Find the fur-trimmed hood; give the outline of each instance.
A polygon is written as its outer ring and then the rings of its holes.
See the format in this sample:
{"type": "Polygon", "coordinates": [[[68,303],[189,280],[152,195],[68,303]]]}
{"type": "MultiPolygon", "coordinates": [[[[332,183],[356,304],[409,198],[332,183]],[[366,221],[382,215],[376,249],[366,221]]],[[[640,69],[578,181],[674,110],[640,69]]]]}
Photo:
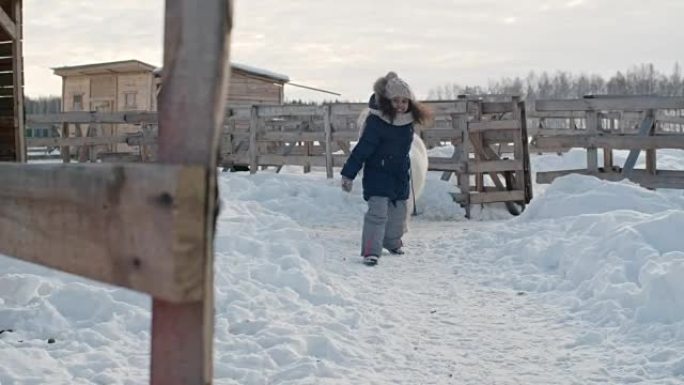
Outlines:
{"type": "Polygon", "coordinates": [[[392,125],[398,126],[402,126],[407,124],[414,123],[413,115],[409,112],[410,113],[405,113],[399,114],[395,117],[394,121],[391,121],[390,118],[382,114],[377,103],[376,98],[376,94],[372,94],[370,98],[368,103],[368,107],[363,110],[357,119],[357,127],[359,127],[359,138],[363,133],[365,126],[366,120],[369,114],[375,115],[379,117],[384,121],[392,125]]]}

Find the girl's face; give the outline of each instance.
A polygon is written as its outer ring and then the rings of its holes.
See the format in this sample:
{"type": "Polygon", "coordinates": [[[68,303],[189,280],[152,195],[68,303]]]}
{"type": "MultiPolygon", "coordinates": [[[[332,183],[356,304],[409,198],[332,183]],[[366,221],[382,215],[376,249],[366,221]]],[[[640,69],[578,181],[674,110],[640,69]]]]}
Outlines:
{"type": "Polygon", "coordinates": [[[409,105],[409,100],[408,98],[400,97],[395,97],[390,100],[392,101],[391,102],[393,107],[397,113],[405,113],[408,111],[409,105]]]}

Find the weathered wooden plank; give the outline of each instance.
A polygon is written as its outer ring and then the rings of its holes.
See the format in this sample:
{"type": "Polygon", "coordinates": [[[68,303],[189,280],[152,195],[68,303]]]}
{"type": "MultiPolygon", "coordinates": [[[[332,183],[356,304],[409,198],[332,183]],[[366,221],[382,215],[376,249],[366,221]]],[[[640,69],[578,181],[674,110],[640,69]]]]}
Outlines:
{"type": "MultiPolygon", "coordinates": [[[[315,155],[311,156],[303,155],[277,155],[266,154],[258,156],[258,166],[281,166],[285,165],[298,166],[326,167],[327,161],[325,155],[315,155]]],[[[244,164],[249,163],[249,156],[242,153],[238,154],[233,154],[225,156],[225,160],[237,164],[244,164]]],[[[347,155],[332,154],[332,161],[333,167],[342,167],[347,159],[347,155]]]]}
{"type": "MultiPolygon", "coordinates": [[[[63,163],[70,163],[71,158],[70,149],[69,145],[63,144],[60,148],[60,154],[62,155],[62,159],[63,163]]],[[[61,138],[66,139],[68,138],[69,132],[69,126],[67,123],[63,123],[61,129],[61,138]]]]}
{"type": "Polygon", "coordinates": [[[205,385],[213,382],[213,324],[214,320],[213,279],[213,245],[216,220],[218,139],[224,120],[229,77],[229,52],[233,10],[231,0],[204,0],[201,5],[181,0],[166,0],[162,89],[159,98],[159,161],[166,163],[196,164],[203,167],[206,187],[202,208],[197,208],[195,213],[201,214],[202,220],[195,225],[204,234],[204,249],[194,251],[195,258],[202,266],[201,274],[203,286],[200,300],[184,304],[174,304],[163,300],[153,299],[152,336],[151,385],[205,385]]]}
{"type": "Polygon", "coordinates": [[[13,2],[13,9],[10,11],[13,13],[15,25],[15,39],[12,48],[13,73],[14,77],[13,86],[14,92],[13,96],[15,100],[14,107],[16,144],[19,162],[26,162],[27,158],[26,152],[25,133],[24,85],[23,42],[23,21],[22,0],[17,0],[13,2]]]}
{"type": "MultiPolygon", "coordinates": [[[[466,162],[468,155],[468,153],[463,154],[463,141],[466,135],[468,118],[466,114],[451,114],[451,121],[452,129],[458,132],[458,139],[451,140],[454,147],[454,151],[451,157],[452,163],[457,163],[461,161],[466,162]],[[465,127],[460,125],[465,124],[465,127]]],[[[442,172],[441,180],[448,181],[451,177],[452,172],[448,171],[442,172]]]]}
{"type": "Polygon", "coordinates": [[[12,72],[6,72],[4,73],[0,73],[0,86],[12,86],[14,83],[14,73],[12,72]]]}
{"type": "Polygon", "coordinates": [[[258,160],[257,134],[258,128],[259,119],[258,114],[258,106],[253,106],[251,110],[251,117],[249,129],[249,156],[250,174],[254,174],[257,172],[258,160]]]}
{"type": "Polygon", "coordinates": [[[482,114],[498,114],[505,113],[513,111],[513,102],[484,102],[482,106],[482,114]]]}
{"type": "Polygon", "coordinates": [[[465,114],[467,110],[467,105],[466,101],[452,101],[448,102],[427,102],[425,103],[433,112],[435,116],[442,115],[465,114]]]}
{"type": "Polygon", "coordinates": [[[140,162],[142,161],[141,157],[139,153],[121,152],[103,152],[98,154],[98,158],[103,162],[112,163],[129,163],[140,162]]]}
{"type": "Polygon", "coordinates": [[[671,116],[667,116],[662,114],[658,114],[656,118],[657,122],[684,125],[684,117],[671,116]]]}
{"type": "MultiPolygon", "coordinates": [[[[596,146],[591,146],[587,148],[586,156],[587,162],[587,167],[590,171],[595,172],[598,170],[598,154],[596,146]]],[[[598,126],[599,122],[597,112],[595,111],[587,111],[587,124],[587,135],[596,135],[598,131],[598,126]]]]}
{"type": "Polygon", "coordinates": [[[0,42],[0,57],[12,57],[13,55],[13,49],[12,45],[13,45],[12,41],[3,41],[5,42],[0,42]]]}
{"type": "MultiPolygon", "coordinates": [[[[475,193],[468,194],[470,204],[494,203],[497,202],[506,202],[510,201],[517,202],[525,200],[525,192],[520,190],[512,190],[510,191],[499,191],[475,193]]],[[[465,195],[461,193],[455,193],[451,195],[455,201],[461,202],[465,199],[465,195]]]]}
{"type": "Polygon", "coordinates": [[[31,138],[27,139],[27,145],[31,147],[48,146],[80,146],[101,145],[105,145],[123,143],[127,143],[127,135],[122,135],[120,136],[111,136],[89,137],[63,137],[41,138],[31,138]]]}
{"type": "Polygon", "coordinates": [[[72,111],[52,114],[37,114],[27,115],[27,123],[34,124],[60,124],[65,122],[72,123],[86,123],[121,124],[138,124],[143,123],[156,124],[158,117],[156,112],[133,111],[113,112],[105,112],[72,111]]]}
{"type": "Polygon", "coordinates": [[[271,132],[257,133],[256,138],[257,141],[268,141],[283,142],[306,141],[317,141],[324,142],[326,137],[326,133],[322,131],[320,132],[287,132],[269,131],[271,132]]]}
{"type": "Polygon", "coordinates": [[[296,105],[278,105],[272,106],[262,105],[258,107],[258,116],[262,118],[274,117],[289,116],[315,116],[320,114],[320,110],[318,106],[296,105]]]}
{"type": "Polygon", "coordinates": [[[513,135],[514,131],[509,131],[503,130],[505,131],[486,131],[482,134],[484,138],[485,143],[490,145],[497,143],[512,143],[515,139],[513,135]]]}
{"type": "Polygon", "coordinates": [[[592,173],[585,169],[576,169],[572,170],[567,170],[543,172],[536,173],[536,182],[539,184],[547,184],[551,183],[557,178],[571,174],[588,175],[596,177],[600,179],[611,181],[619,181],[628,179],[646,188],[659,188],[684,189],[684,171],[664,170],[658,170],[655,175],[651,174],[645,170],[641,169],[634,169],[628,177],[620,173],[612,172],[602,172],[592,173]]]}
{"type": "Polygon", "coordinates": [[[445,128],[443,129],[431,128],[423,131],[422,134],[424,140],[431,141],[442,141],[461,140],[461,131],[456,129],[451,129],[445,128]]]}
{"type": "Polygon", "coordinates": [[[324,116],[325,144],[326,166],[326,175],[329,179],[333,178],[333,168],[332,139],[331,112],[330,106],[324,106],[322,112],[324,116]]]}
{"type": "Polygon", "coordinates": [[[476,133],[488,131],[501,130],[507,130],[520,131],[520,125],[518,121],[512,120],[496,120],[494,121],[475,121],[469,123],[468,131],[471,133],[476,133]]]}
{"type": "Polygon", "coordinates": [[[0,177],[3,187],[0,191],[0,252],[4,254],[108,283],[122,286],[174,302],[198,299],[201,293],[198,269],[200,265],[194,253],[203,246],[204,236],[196,214],[203,208],[204,172],[203,168],[156,165],[107,165],[103,164],[81,165],[42,165],[0,164],[0,177]]]}
{"type": "Polygon", "coordinates": [[[0,26],[8,36],[12,40],[16,40],[18,36],[17,26],[10,16],[5,12],[5,10],[0,7],[0,26]]]}
{"type": "MultiPolygon", "coordinates": [[[[648,136],[653,133],[654,125],[654,110],[649,110],[640,125],[638,132],[639,137],[644,137],[648,136]]],[[[627,158],[623,167],[622,173],[627,176],[629,176],[629,174],[633,169],[635,165],[641,150],[639,149],[632,149],[629,154],[627,158]]]]}
{"type": "MultiPolygon", "coordinates": [[[[470,141],[467,129],[468,122],[468,118],[467,114],[458,115],[458,125],[462,132],[462,141],[459,148],[457,147],[453,157],[459,160],[467,166],[464,172],[458,174],[457,178],[460,191],[464,196],[462,201],[465,209],[465,215],[469,220],[470,216],[471,202],[469,193],[470,189],[470,178],[468,174],[467,163],[469,159],[470,149],[470,141]]],[[[444,179],[444,174],[441,178],[444,179]]]]}
{"type": "Polygon", "coordinates": [[[578,147],[610,147],[614,149],[657,149],[661,148],[680,149],[684,149],[684,135],[659,135],[646,137],[642,137],[634,135],[608,135],[610,134],[594,136],[584,134],[582,135],[537,136],[536,143],[537,148],[545,150],[557,150],[578,147]]]}
{"type": "Polygon", "coordinates": [[[535,119],[566,119],[570,118],[581,119],[585,117],[585,111],[582,110],[578,111],[538,111],[528,111],[528,118],[535,119]]]}
{"type": "Polygon", "coordinates": [[[537,100],[535,106],[536,111],[572,111],[595,110],[632,110],[663,109],[684,109],[684,98],[680,97],[667,97],[645,96],[643,97],[617,98],[593,98],[566,100],[537,100]]]}
{"type": "Polygon", "coordinates": [[[450,171],[460,173],[466,173],[466,169],[468,174],[483,173],[494,173],[508,171],[516,171],[524,169],[522,160],[495,160],[491,161],[485,160],[476,162],[472,160],[467,162],[467,166],[464,167],[465,163],[459,162],[455,162],[450,158],[429,157],[429,171],[450,171]]]}
{"type": "Polygon", "coordinates": [[[331,114],[333,118],[349,116],[355,118],[367,107],[367,103],[336,103],[331,105],[330,106],[331,110],[331,114]]]}
{"type": "Polygon", "coordinates": [[[13,97],[15,93],[13,87],[0,87],[0,97],[6,97],[8,96],[13,97]]]}

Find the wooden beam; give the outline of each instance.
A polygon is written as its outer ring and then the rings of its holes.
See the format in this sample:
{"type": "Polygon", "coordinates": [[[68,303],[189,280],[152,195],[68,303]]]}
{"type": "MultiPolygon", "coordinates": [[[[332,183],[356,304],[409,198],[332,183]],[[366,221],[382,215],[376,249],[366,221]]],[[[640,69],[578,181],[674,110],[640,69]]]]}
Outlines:
{"type": "Polygon", "coordinates": [[[18,36],[17,30],[17,26],[15,23],[5,11],[1,6],[0,9],[0,27],[7,33],[11,40],[16,40],[18,36]]]}
{"type": "Polygon", "coordinates": [[[642,97],[636,97],[622,98],[618,97],[610,98],[593,98],[566,100],[537,100],[535,106],[536,111],[573,111],[596,110],[605,110],[638,111],[650,109],[684,109],[684,98],[680,97],[669,97],[646,96],[642,97]]]}
{"type": "Polygon", "coordinates": [[[37,114],[27,115],[27,122],[34,124],[60,124],[66,122],[75,124],[75,123],[129,124],[139,124],[143,123],[156,124],[158,120],[157,112],[148,112],[144,111],[132,112],[128,111],[120,112],[72,111],[68,112],[45,114],[37,114]]]}
{"type": "Polygon", "coordinates": [[[24,104],[24,75],[23,42],[23,17],[22,6],[23,0],[15,0],[13,3],[13,9],[15,24],[15,38],[12,46],[13,52],[13,73],[14,77],[13,86],[14,93],[13,95],[15,102],[14,106],[15,126],[17,152],[18,162],[27,162],[27,150],[25,140],[25,124],[24,117],[25,113],[24,104]]]}
{"type": "Polygon", "coordinates": [[[326,175],[329,179],[333,178],[333,168],[332,139],[331,112],[331,106],[324,106],[322,112],[324,116],[325,144],[326,166],[326,175]]]}
{"type": "Polygon", "coordinates": [[[471,161],[467,162],[467,166],[464,167],[464,163],[456,162],[450,158],[443,158],[429,157],[429,171],[450,171],[458,173],[465,173],[466,171],[471,174],[482,173],[499,173],[507,171],[517,171],[523,169],[523,160],[513,160],[471,161]]]}
{"type": "MultiPolygon", "coordinates": [[[[201,5],[183,0],[166,0],[162,89],[159,96],[159,161],[165,163],[198,165],[203,167],[206,187],[202,208],[197,209],[204,221],[196,226],[204,233],[204,248],[193,253],[203,268],[201,300],[185,304],[174,304],[162,299],[153,299],[152,330],[151,385],[204,385],[213,383],[213,324],[214,320],[213,279],[213,246],[217,212],[217,173],[218,138],[223,126],[229,78],[229,52],[233,10],[231,0],[204,0],[201,5]]],[[[161,252],[158,256],[163,260],[167,257],[161,252]]]]}
{"type": "Polygon", "coordinates": [[[64,137],[42,138],[31,138],[27,140],[28,147],[53,146],[80,146],[101,145],[105,145],[121,143],[127,143],[127,138],[126,134],[121,136],[111,136],[89,137],[64,137]]]}
{"type": "Polygon", "coordinates": [[[11,164],[0,164],[0,179],[3,187],[0,191],[0,253],[104,282],[140,291],[173,302],[199,299],[201,292],[201,266],[194,253],[203,246],[204,236],[198,222],[198,211],[203,209],[204,170],[200,168],[143,164],[117,165],[94,164],[90,165],[27,165],[11,164]]]}
{"type": "MultiPolygon", "coordinates": [[[[586,115],[587,135],[596,135],[598,132],[598,127],[599,121],[598,116],[596,111],[587,111],[586,115]]],[[[587,168],[591,171],[594,172],[598,170],[598,154],[596,146],[591,146],[586,149],[587,168]]]]}
{"type": "Polygon", "coordinates": [[[576,169],[572,170],[567,170],[544,172],[537,172],[535,181],[539,184],[545,184],[552,183],[555,179],[566,175],[575,174],[593,176],[603,180],[614,181],[619,181],[628,179],[646,188],[657,188],[684,189],[684,171],[664,170],[657,170],[655,176],[646,170],[640,169],[634,169],[628,178],[623,174],[612,172],[602,172],[592,173],[585,169],[576,169]]]}
{"type": "Polygon", "coordinates": [[[258,164],[258,159],[257,158],[259,154],[258,150],[257,141],[257,136],[259,119],[258,114],[257,106],[252,106],[251,112],[251,116],[249,128],[249,156],[250,174],[254,174],[257,172],[258,164]]]}
{"type": "Polygon", "coordinates": [[[470,133],[475,133],[487,131],[502,130],[507,130],[520,131],[520,125],[518,121],[512,120],[499,120],[497,121],[478,121],[469,123],[469,129],[468,127],[470,133]]]}
{"type": "MultiPolygon", "coordinates": [[[[61,153],[63,163],[70,163],[70,149],[69,145],[63,144],[60,148],[60,155],[61,153]]],[[[67,139],[69,135],[69,124],[67,123],[63,123],[61,129],[61,138],[63,139],[67,139]]]]}
{"type": "MultiPolygon", "coordinates": [[[[525,195],[524,191],[518,190],[512,190],[510,191],[499,191],[475,193],[469,194],[469,202],[472,204],[492,203],[499,202],[506,202],[511,201],[516,202],[525,200],[525,195]]],[[[465,196],[461,193],[452,193],[452,196],[455,201],[463,202],[465,196]]]]}
{"type": "MultiPolygon", "coordinates": [[[[641,137],[647,137],[653,133],[654,125],[654,110],[649,110],[644,118],[641,123],[637,134],[641,137]]],[[[629,154],[625,162],[622,172],[625,176],[629,176],[629,174],[633,169],[635,165],[639,155],[641,149],[632,149],[629,154]]]]}
{"type": "Polygon", "coordinates": [[[598,147],[610,147],[614,149],[658,149],[662,148],[679,149],[684,149],[684,135],[679,134],[665,135],[659,135],[644,137],[633,135],[601,135],[595,136],[584,134],[580,135],[537,136],[536,140],[536,147],[545,150],[558,150],[576,147],[585,148],[593,146],[598,147]]]}
{"type": "Polygon", "coordinates": [[[12,41],[2,41],[4,42],[0,42],[0,58],[11,58],[13,55],[13,45],[12,41]]]}
{"type": "Polygon", "coordinates": [[[484,102],[482,106],[482,114],[498,114],[512,112],[513,110],[513,102],[484,102]]]}

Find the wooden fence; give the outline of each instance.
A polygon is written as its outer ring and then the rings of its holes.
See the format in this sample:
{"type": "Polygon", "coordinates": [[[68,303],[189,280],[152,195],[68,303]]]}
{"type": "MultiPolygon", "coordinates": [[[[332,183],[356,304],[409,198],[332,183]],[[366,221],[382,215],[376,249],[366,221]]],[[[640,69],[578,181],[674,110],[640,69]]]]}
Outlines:
{"type": "MultiPolygon", "coordinates": [[[[56,164],[47,165],[0,163],[0,253],[152,295],[151,383],[157,385],[204,385],[213,383],[213,244],[216,215],[217,184],[216,180],[217,136],[222,126],[228,80],[227,68],[233,4],[230,0],[205,0],[199,8],[193,1],[165,0],[164,69],[159,107],[159,130],[157,164],[56,164]]],[[[64,138],[55,144],[64,147],[99,144],[102,138],[64,138]]],[[[117,141],[129,138],[106,138],[117,141]]]]}
{"type": "Polygon", "coordinates": [[[684,98],[652,97],[589,97],[582,99],[537,101],[535,114],[547,114],[555,117],[565,115],[580,123],[568,128],[556,128],[552,130],[539,130],[533,139],[534,147],[544,151],[560,151],[575,147],[587,148],[587,169],[567,170],[537,173],[537,183],[549,183],[559,176],[575,173],[593,175],[606,180],[619,180],[627,178],[647,188],[684,188],[684,170],[657,170],[656,153],[657,149],[684,149],[684,135],[682,128],[684,120],[681,116],[684,109],[684,98]],[[613,150],[631,150],[624,164],[620,166],[613,164],[613,150]],[[634,169],[641,151],[645,151],[645,169],[634,169]],[[624,124],[625,118],[639,119],[638,124],[624,124]],[[602,165],[599,165],[598,148],[603,151],[602,165]]]}
{"type": "MultiPolygon", "coordinates": [[[[434,124],[421,130],[420,134],[428,145],[449,144],[455,145],[455,154],[445,158],[433,157],[429,158],[429,170],[442,172],[445,180],[454,173],[459,175],[459,193],[453,197],[469,211],[470,205],[497,202],[517,202],[522,206],[531,199],[532,193],[530,181],[524,114],[524,103],[510,97],[507,101],[492,102],[465,98],[453,101],[425,103],[434,111],[434,124]]],[[[256,173],[260,168],[275,167],[278,171],[285,165],[302,166],[307,173],[314,167],[325,168],[328,177],[333,178],[335,168],[342,167],[348,156],[352,143],[358,139],[357,118],[367,105],[359,103],[339,103],[319,106],[284,105],[240,107],[227,110],[219,152],[219,163],[226,169],[247,165],[251,173],[256,173]]],[[[29,144],[36,146],[60,146],[64,155],[64,161],[93,161],[89,147],[117,143],[124,143],[141,148],[137,153],[106,154],[110,157],[97,156],[102,161],[148,161],[153,159],[156,145],[156,113],[124,112],[116,113],[71,112],[60,114],[29,116],[29,123],[62,125],[62,132],[80,132],[80,126],[103,124],[141,124],[140,132],[108,137],[88,136],[30,139],[29,144]],[[77,157],[71,157],[71,148],[76,148],[77,157]],[[77,130],[67,130],[68,125],[77,125],[77,130]]]]}

